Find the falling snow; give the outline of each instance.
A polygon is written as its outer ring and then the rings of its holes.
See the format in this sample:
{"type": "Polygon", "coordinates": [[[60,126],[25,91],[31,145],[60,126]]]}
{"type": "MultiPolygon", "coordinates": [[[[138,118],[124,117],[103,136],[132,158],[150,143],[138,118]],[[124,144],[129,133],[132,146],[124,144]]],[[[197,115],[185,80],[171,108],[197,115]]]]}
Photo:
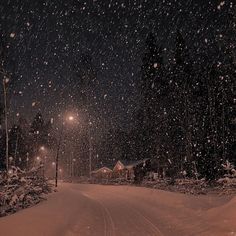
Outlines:
{"type": "MultiPolygon", "coordinates": [[[[206,194],[212,191],[223,194],[235,194],[236,138],[236,93],[236,4],[233,0],[159,1],[149,0],[59,1],[1,0],[0,5],[0,159],[0,195],[0,214],[7,201],[1,201],[2,192],[9,193],[10,213],[16,211],[21,198],[15,192],[8,189],[7,181],[14,181],[14,177],[7,179],[15,167],[25,176],[34,168],[40,169],[39,177],[73,182],[136,185],[194,194],[206,194]]],[[[140,231],[140,235],[161,235],[159,228],[149,222],[148,226],[140,231]]],[[[126,212],[130,219],[137,219],[136,225],[149,216],[134,215],[134,210],[126,212]]],[[[208,220],[212,223],[213,216],[220,212],[220,207],[206,212],[208,220]]],[[[172,225],[179,235],[189,227],[184,227],[184,222],[180,222],[183,226],[172,225]]],[[[116,223],[104,216],[108,231],[111,224],[116,228],[116,223]]],[[[235,228],[222,227],[225,233],[234,235],[235,228]]],[[[18,181],[15,187],[20,189],[24,181],[18,181]]],[[[235,210],[235,200],[227,203],[235,210]]],[[[147,210],[141,206],[140,211],[144,214],[147,210]]],[[[192,219],[203,219],[195,214],[192,219]]],[[[72,192],[68,198],[76,199],[72,192]]],[[[167,193],[170,201],[175,198],[167,193]]],[[[157,219],[155,214],[151,215],[152,220],[157,219]]],[[[230,210],[229,219],[234,216],[230,210]]],[[[210,204],[203,200],[201,204],[210,204]]],[[[70,186],[63,186],[70,191],[70,186]]],[[[222,209],[229,209],[226,204],[222,209]]],[[[122,211],[123,207],[114,210],[122,211]]],[[[99,219],[101,211],[97,211],[99,219]]],[[[129,200],[126,206],[131,206],[129,200]]],[[[72,233],[66,231],[65,235],[72,233]]]]}

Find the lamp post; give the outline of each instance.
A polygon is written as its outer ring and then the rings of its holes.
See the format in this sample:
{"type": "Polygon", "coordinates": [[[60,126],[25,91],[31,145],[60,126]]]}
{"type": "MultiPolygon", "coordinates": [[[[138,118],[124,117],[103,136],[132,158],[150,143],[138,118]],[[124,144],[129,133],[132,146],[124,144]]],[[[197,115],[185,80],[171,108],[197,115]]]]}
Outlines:
{"type": "Polygon", "coordinates": [[[43,146],[42,145],[39,149],[39,151],[43,152],[42,153],[41,157],[43,161],[42,160],[43,170],[43,177],[45,177],[45,172],[46,158],[45,151],[46,153],[46,148],[43,146]]]}
{"type": "Polygon", "coordinates": [[[75,177],[75,168],[74,168],[76,160],[74,157],[72,160],[72,180],[73,182],[73,178],[75,177]]]}
{"type": "Polygon", "coordinates": [[[29,168],[29,153],[27,151],[26,156],[26,160],[27,166],[26,167],[28,172],[29,168]]]}
{"type": "MultiPolygon", "coordinates": [[[[58,177],[59,167],[58,169],[59,165],[58,166],[59,162],[59,155],[61,143],[64,130],[64,122],[62,122],[61,128],[60,130],[59,139],[57,147],[56,158],[56,164],[55,162],[56,167],[55,180],[55,187],[57,187],[58,183],[58,177]]],[[[67,119],[69,122],[73,122],[75,119],[75,117],[71,115],[70,116],[69,115],[67,119]]]]}
{"type": "Polygon", "coordinates": [[[56,167],[55,182],[55,187],[57,187],[58,183],[58,168],[59,154],[61,142],[63,133],[63,128],[64,130],[63,122],[62,125],[60,134],[57,148],[56,161],[56,167]]]}
{"type": "Polygon", "coordinates": [[[14,159],[11,155],[9,158],[9,163],[11,166],[14,159]]]}
{"type": "Polygon", "coordinates": [[[60,175],[60,179],[62,179],[62,173],[63,171],[61,167],[59,170],[60,175]]]}

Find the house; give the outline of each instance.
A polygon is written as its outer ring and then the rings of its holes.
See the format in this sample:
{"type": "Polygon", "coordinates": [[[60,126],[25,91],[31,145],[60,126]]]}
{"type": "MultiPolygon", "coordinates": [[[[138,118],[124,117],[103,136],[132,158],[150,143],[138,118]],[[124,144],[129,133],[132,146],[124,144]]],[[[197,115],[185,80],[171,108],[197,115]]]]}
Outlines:
{"type": "Polygon", "coordinates": [[[104,166],[104,167],[98,169],[91,172],[91,176],[97,179],[110,179],[112,175],[112,170],[109,168],[104,166]]]}
{"type": "Polygon", "coordinates": [[[125,167],[125,162],[123,161],[118,160],[113,169],[112,176],[114,178],[124,178],[126,174],[125,167]]]}
{"type": "Polygon", "coordinates": [[[142,179],[146,173],[146,172],[150,170],[150,159],[142,159],[144,160],[134,161],[118,160],[116,164],[113,169],[112,177],[115,178],[123,178],[127,180],[133,180],[138,181],[142,179]]]}
{"type": "Polygon", "coordinates": [[[166,171],[168,171],[168,166],[167,164],[162,162],[158,159],[155,159],[151,161],[151,168],[150,173],[151,171],[150,178],[154,179],[159,178],[165,178],[166,174],[166,171]]]}

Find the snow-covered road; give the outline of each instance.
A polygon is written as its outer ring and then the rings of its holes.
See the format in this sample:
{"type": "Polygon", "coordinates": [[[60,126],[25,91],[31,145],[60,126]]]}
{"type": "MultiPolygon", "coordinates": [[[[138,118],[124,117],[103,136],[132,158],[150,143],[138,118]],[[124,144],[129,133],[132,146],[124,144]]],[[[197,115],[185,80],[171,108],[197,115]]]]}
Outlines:
{"type": "Polygon", "coordinates": [[[100,236],[149,236],[147,235],[160,236],[164,235],[177,236],[203,235],[208,236],[215,235],[236,235],[236,198],[229,199],[225,197],[207,196],[190,196],[181,194],[143,188],[139,187],[117,186],[83,185],[77,184],[61,184],[59,187],[59,192],[51,194],[47,200],[34,207],[19,212],[11,216],[0,218],[0,235],[9,236],[85,236],[89,235],[100,236]]]}

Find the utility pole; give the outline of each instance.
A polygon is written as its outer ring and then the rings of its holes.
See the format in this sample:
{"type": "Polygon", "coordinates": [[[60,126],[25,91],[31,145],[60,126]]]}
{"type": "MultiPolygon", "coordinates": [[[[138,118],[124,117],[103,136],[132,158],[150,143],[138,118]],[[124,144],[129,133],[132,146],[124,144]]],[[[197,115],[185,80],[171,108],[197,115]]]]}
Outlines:
{"type": "Polygon", "coordinates": [[[8,131],[8,117],[7,100],[7,85],[9,82],[10,78],[4,69],[4,62],[6,58],[5,57],[4,48],[2,44],[0,46],[0,74],[2,75],[3,81],[2,79],[3,86],[4,104],[4,109],[5,129],[5,133],[6,139],[5,137],[6,147],[5,153],[6,163],[6,169],[8,175],[9,167],[9,149],[8,144],[9,140],[8,131]]]}
{"type": "Polygon", "coordinates": [[[89,176],[91,180],[92,163],[92,145],[91,140],[91,136],[90,134],[89,141],[89,176]]]}
{"type": "Polygon", "coordinates": [[[89,142],[89,178],[91,179],[92,164],[92,142],[91,137],[92,139],[91,134],[91,127],[90,129],[92,122],[91,124],[90,118],[89,116],[88,134],[89,142]]]}
{"type": "Polygon", "coordinates": [[[18,147],[19,137],[19,132],[17,127],[17,136],[15,146],[15,150],[14,157],[15,161],[14,165],[16,165],[16,162],[17,158],[16,160],[17,156],[18,147]]]}
{"type": "Polygon", "coordinates": [[[6,158],[6,169],[8,173],[9,167],[9,149],[8,142],[9,144],[8,127],[8,117],[7,100],[7,83],[9,82],[9,78],[6,77],[6,75],[3,75],[3,85],[4,101],[4,108],[5,128],[5,132],[6,140],[5,138],[6,146],[5,154],[6,158]]]}

